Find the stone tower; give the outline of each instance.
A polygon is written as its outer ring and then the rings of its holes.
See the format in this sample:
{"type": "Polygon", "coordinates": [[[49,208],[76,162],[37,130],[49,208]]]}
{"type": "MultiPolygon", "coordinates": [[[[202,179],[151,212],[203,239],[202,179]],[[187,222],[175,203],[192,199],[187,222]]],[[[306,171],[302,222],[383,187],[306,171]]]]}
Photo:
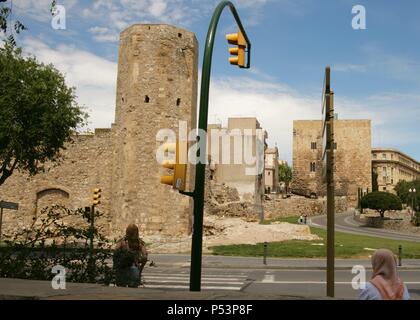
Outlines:
{"type": "Polygon", "coordinates": [[[161,142],[156,142],[156,135],[160,129],[168,128],[178,132],[179,121],[187,121],[189,130],[196,127],[198,45],[195,35],[191,32],[168,25],[151,25],[134,25],[122,32],[120,40],[115,123],[112,128],[113,155],[111,209],[114,225],[121,233],[129,223],[135,223],[139,225],[142,233],[168,235],[188,234],[191,229],[191,203],[190,198],[179,194],[170,187],[160,184],[159,180],[162,170],[155,157],[156,151],[161,142]]]}

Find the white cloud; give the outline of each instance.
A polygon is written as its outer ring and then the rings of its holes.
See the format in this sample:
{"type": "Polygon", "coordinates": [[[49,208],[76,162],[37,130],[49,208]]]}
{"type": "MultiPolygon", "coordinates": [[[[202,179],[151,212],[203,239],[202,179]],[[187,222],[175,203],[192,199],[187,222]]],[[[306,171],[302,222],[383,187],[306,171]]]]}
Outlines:
{"type": "Polygon", "coordinates": [[[271,147],[277,142],[281,154],[281,158],[286,159],[290,162],[292,155],[292,140],[293,120],[302,119],[321,119],[320,102],[319,97],[299,95],[294,92],[288,87],[278,83],[266,82],[258,81],[247,78],[231,78],[222,80],[218,79],[212,82],[210,93],[210,110],[209,119],[222,119],[225,126],[228,117],[247,117],[252,116],[257,118],[262,126],[268,133],[268,141],[271,147]]]}
{"type": "Polygon", "coordinates": [[[154,17],[161,18],[165,12],[166,8],[167,8],[167,4],[165,1],[161,0],[156,0],[152,2],[149,8],[149,11],[154,17]]]}
{"type": "Polygon", "coordinates": [[[335,64],[337,65],[333,65],[332,68],[334,71],[341,72],[362,72],[362,73],[367,71],[368,67],[367,65],[348,64],[335,64]]]}
{"type": "MultiPolygon", "coordinates": [[[[125,28],[134,23],[165,23],[187,27],[196,21],[200,21],[204,18],[209,18],[219,1],[185,0],[118,0],[112,1],[96,0],[88,7],[83,10],[83,17],[91,19],[94,23],[100,27],[105,27],[104,21],[110,30],[107,34],[97,35],[93,34],[95,41],[117,41],[119,33],[125,28]]],[[[239,0],[236,4],[246,18],[249,26],[257,24],[261,15],[260,9],[273,0],[239,0]]],[[[287,2],[290,0],[282,0],[282,2],[287,2]]]]}
{"type": "Polygon", "coordinates": [[[114,120],[116,88],[117,64],[102,58],[86,51],[80,50],[72,46],[62,45],[53,48],[48,46],[40,40],[28,39],[24,39],[24,45],[25,51],[36,56],[39,61],[46,63],[51,63],[59,70],[65,74],[67,84],[76,87],[76,93],[78,97],[78,102],[88,108],[90,115],[90,128],[101,127],[109,127],[114,120]]]}
{"type": "MultiPolygon", "coordinates": [[[[228,117],[241,117],[252,116],[257,118],[268,133],[268,142],[270,146],[278,145],[281,157],[291,162],[292,156],[292,134],[293,120],[302,120],[321,119],[321,99],[319,94],[307,95],[301,94],[282,84],[270,81],[258,81],[246,78],[215,79],[211,84],[210,95],[209,117],[210,121],[222,122],[224,126],[228,117]]],[[[392,146],[404,150],[405,145],[416,142],[420,133],[417,125],[420,121],[420,95],[406,95],[391,93],[383,93],[360,100],[355,100],[351,98],[336,95],[335,107],[340,119],[372,119],[372,146],[392,146]]]]}

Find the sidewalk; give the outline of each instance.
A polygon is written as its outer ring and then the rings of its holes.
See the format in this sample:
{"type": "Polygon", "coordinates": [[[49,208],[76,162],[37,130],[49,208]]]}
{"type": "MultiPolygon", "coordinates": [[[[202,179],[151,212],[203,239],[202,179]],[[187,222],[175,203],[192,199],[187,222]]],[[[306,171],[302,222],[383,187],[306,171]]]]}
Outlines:
{"type": "Polygon", "coordinates": [[[111,287],[93,284],[88,284],[66,283],[66,290],[56,290],[52,289],[51,282],[47,281],[21,280],[19,279],[0,279],[0,300],[301,300],[305,299],[318,300],[326,298],[284,296],[273,294],[263,294],[249,293],[234,291],[204,291],[200,292],[178,291],[143,288],[129,288],[111,287]]]}
{"type": "MultiPolygon", "coordinates": [[[[203,268],[239,269],[291,269],[304,270],[309,269],[322,270],[326,268],[326,259],[294,259],[272,258],[267,258],[267,265],[264,265],[263,261],[263,257],[241,257],[219,256],[207,256],[203,256],[202,264],[203,268]]],[[[172,267],[186,268],[190,267],[190,255],[176,255],[150,254],[149,259],[154,261],[158,267],[165,267],[174,268],[172,267]]],[[[371,262],[367,259],[336,259],[335,264],[336,270],[344,270],[351,269],[356,265],[362,265],[367,269],[371,269],[371,262]]],[[[402,259],[402,266],[398,269],[420,269],[420,259],[402,259]]]]}

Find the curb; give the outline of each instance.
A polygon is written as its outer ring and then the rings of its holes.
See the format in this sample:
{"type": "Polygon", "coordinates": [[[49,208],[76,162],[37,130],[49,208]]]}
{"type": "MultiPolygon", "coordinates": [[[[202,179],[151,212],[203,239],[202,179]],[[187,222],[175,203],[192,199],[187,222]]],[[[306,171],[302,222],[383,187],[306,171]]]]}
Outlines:
{"type": "MultiPolygon", "coordinates": [[[[286,266],[264,265],[266,266],[260,265],[223,265],[203,264],[201,268],[214,269],[262,269],[262,270],[266,269],[289,270],[326,270],[326,266],[286,266]]],[[[178,268],[190,268],[190,264],[182,263],[158,263],[157,268],[161,267],[178,268]]],[[[409,266],[404,266],[398,267],[398,270],[420,270],[420,265],[413,265],[409,266]]],[[[353,266],[336,266],[334,270],[352,270],[353,266]]],[[[372,270],[371,266],[364,268],[367,270],[372,270]]]]}

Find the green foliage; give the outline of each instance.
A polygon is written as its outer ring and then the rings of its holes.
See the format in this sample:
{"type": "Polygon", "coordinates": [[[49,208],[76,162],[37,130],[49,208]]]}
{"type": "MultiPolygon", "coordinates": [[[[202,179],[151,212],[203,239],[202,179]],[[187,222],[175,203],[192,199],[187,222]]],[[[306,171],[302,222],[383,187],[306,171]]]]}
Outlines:
{"type": "MultiPolygon", "coordinates": [[[[351,234],[340,232],[335,232],[335,252],[336,258],[359,258],[363,257],[368,258],[373,252],[367,248],[377,249],[386,248],[398,255],[398,246],[402,244],[403,250],[403,259],[420,259],[420,243],[413,241],[392,240],[376,237],[351,234]]],[[[268,257],[287,258],[325,258],[327,253],[326,251],[327,245],[327,231],[319,228],[310,227],[311,232],[322,238],[321,240],[308,241],[304,240],[292,240],[280,242],[272,242],[268,243],[268,257]]],[[[262,257],[264,252],[263,243],[259,243],[254,245],[249,244],[217,246],[210,248],[214,255],[239,256],[262,257]]]]}
{"type": "Polygon", "coordinates": [[[279,167],[279,180],[280,182],[284,182],[287,185],[291,182],[292,178],[292,168],[286,164],[280,164],[279,167]]]}
{"type": "Polygon", "coordinates": [[[77,105],[74,89],[66,86],[64,76],[51,65],[39,64],[35,58],[24,58],[20,50],[6,44],[4,48],[0,48],[0,144],[0,187],[15,169],[27,172],[32,175],[44,170],[44,164],[48,161],[57,161],[60,157],[60,152],[64,147],[65,143],[71,141],[71,137],[75,130],[86,123],[87,114],[77,105]]]}
{"type": "Polygon", "coordinates": [[[411,221],[414,226],[419,227],[420,225],[420,212],[416,212],[411,221]]]}
{"type": "MultiPolygon", "coordinates": [[[[36,280],[51,280],[54,276],[52,269],[55,265],[60,265],[66,268],[66,278],[67,282],[90,283],[99,283],[108,284],[114,281],[115,276],[112,268],[109,264],[112,258],[112,247],[113,243],[101,235],[101,230],[94,228],[94,241],[97,245],[93,252],[89,251],[88,243],[90,232],[90,225],[86,220],[81,209],[72,211],[60,206],[45,208],[31,226],[14,235],[11,240],[6,241],[6,246],[0,248],[0,278],[16,278],[36,280]],[[67,223],[69,219],[78,220],[79,228],[67,223]]],[[[96,218],[100,217],[101,213],[95,213],[96,218]]]]}
{"type": "Polygon", "coordinates": [[[389,210],[402,210],[402,203],[399,197],[393,194],[385,192],[373,192],[364,196],[361,200],[361,205],[363,209],[367,208],[371,209],[376,210],[381,214],[381,217],[384,217],[384,213],[389,210]]]}
{"type": "Polygon", "coordinates": [[[414,205],[415,211],[420,211],[420,179],[419,179],[408,182],[406,181],[402,181],[398,182],[394,189],[397,193],[397,194],[403,202],[410,206],[414,205]],[[410,193],[409,190],[412,189],[416,189],[416,193],[410,193]]]}
{"type": "MultiPolygon", "coordinates": [[[[3,33],[6,37],[5,43],[14,47],[16,46],[16,41],[14,33],[19,35],[21,31],[28,30],[25,26],[21,21],[17,20],[11,20],[13,12],[12,11],[12,5],[11,1],[5,0],[1,0],[0,9],[0,32],[3,33]],[[12,25],[9,25],[9,20],[12,25]]],[[[56,5],[56,0],[52,0],[50,10],[52,15],[54,13],[54,9],[56,5]]]]}

